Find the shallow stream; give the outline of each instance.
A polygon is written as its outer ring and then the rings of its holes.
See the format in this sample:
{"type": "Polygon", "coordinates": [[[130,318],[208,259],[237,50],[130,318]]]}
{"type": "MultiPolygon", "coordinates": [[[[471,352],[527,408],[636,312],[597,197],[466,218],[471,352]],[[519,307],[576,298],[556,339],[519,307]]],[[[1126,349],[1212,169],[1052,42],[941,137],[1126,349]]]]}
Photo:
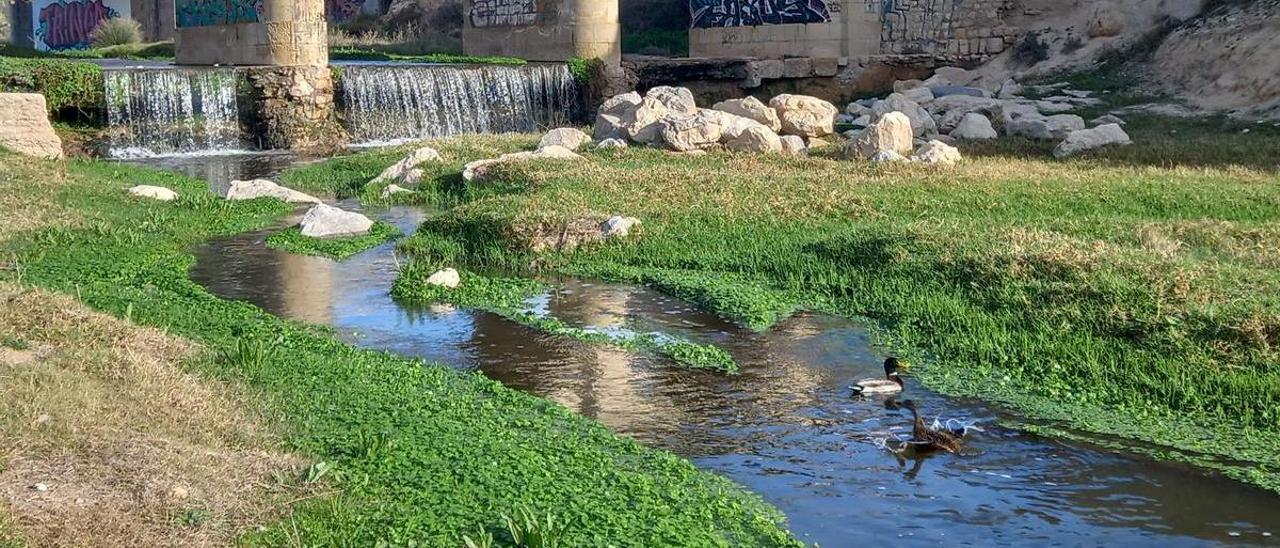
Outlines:
{"type": "MultiPolygon", "coordinates": [[[[849,546],[900,538],[910,544],[1017,545],[1280,545],[1280,499],[1273,494],[1185,466],[1037,437],[998,426],[1002,413],[980,403],[941,397],[907,379],[907,390],[925,415],[976,422],[984,430],[969,435],[967,453],[904,461],[880,445],[891,433],[907,434],[909,415],[884,409],[882,399],[851,399],[847,386],[861,378],[880,376],[882,355],[871,346],[866,329],[842,318],[800,314],[761,334],[745,330],[648,288],[575,279],[548,279],[554,289],[530,303],[574,326],[664,333],[719,346],[733,354],[743,369],[739,376],[683,369],[664,359],[542,334],[488,313],[437,306],[421,308],[398,305],[388,294],[397,266],[393,242],[340,262],[289,254],[264,247],[269,229],[211,241],[198,248],[191,278],[223,298],[246,300],[280,316],[330,326],[344,342],[481,371],[511,387],[544,396],[648,445],[668,449],[746,486],[788,514],[791,528],[801,539],[828,547],[849,546]]],[[[205,178],[271,176],[290,161],[259,159],[211,169],[206,159],[167,165],[205,178]]],[[[410,233],[427,214],[415,207],[366,210],[410,233]]]]}

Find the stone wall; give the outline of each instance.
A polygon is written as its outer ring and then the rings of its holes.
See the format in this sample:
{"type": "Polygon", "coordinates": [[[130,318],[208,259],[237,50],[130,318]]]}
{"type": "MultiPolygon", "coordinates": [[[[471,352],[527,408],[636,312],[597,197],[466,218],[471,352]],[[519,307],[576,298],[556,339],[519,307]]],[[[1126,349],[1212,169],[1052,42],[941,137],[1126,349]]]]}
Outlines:
{"type": "Polygon", "coordinates": [[[145,41],[173,40],[176,24],[174,0],[132,0],[132,18],[141,24],[145,41]]]}
{"type": "Polygon", "coordinates": [[[241,104],[242,114],[251,135],[259,139],[258,148],[271,149],[333,149],[346,142],[345,133],[337,120],[334,102],[334,82],[329,67],[303,66],[261,67],[245,69],[243,75],[245,86],[241,104]]]}
{"type": "Polygon", "coordinates": [[[176,57],[179,64],[213,65],[297,65],[324,66],[328,65],[327,26],[325,19],[325,3],[321,0],[176,0],[176,57]]]}
{"type": "Polygon", "coordinates": [[[796,17],[771,20],[729,15],[774,10],[782,0],[689,0],[694,19],[690,34],[690,55],[696,57],[741,57],[780,58],[796,56],[827,57],[856,57],[881,54],[921,54],[978,59],[1001,52],[1014,42],[1019,33],[1017,29],[1004,24],[1004,14],[1013,7],[1015,0],[835,0],[806,2],[806,6],[818,5],[826,17],[810,17],[807,21],[795,23],[796,17]]]}
{"type": "Polygon", "coordinates": [[[463,49],[467,55],[494,55],[518,57],[535,61],[563,61],[570,58],[599,59],[615,64],[619,62],[621,56],[618,0],[465,0],[464,5],[463,49]]]}

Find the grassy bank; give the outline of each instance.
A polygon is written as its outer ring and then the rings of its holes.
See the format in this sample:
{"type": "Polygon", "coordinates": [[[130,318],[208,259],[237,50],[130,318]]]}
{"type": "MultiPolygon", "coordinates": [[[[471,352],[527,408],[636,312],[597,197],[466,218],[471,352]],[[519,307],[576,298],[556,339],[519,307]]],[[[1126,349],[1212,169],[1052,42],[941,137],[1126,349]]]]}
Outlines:
{"type": "MultiPolygon", "coordinates": [[[[694,158],[641,149],[590,153],[582,164],[528,163],[507,167],[496,180],[481,186],[462,186],[455,173],[443,169],[425,189],[460,204],[430,221],[401,248],[431,262],[514,269],[539,268],[649,283],[755,328],[761,328],[800,308],[874,319],[882,342],[927,359],[919,374],[924,383],[947,393],[985,398],[1062,429],[1122,436],[1137,450],[1217,468],[1237,478],[1280,490],[1280,368],[1280,256],[1280,188],[1275,185],[1280,140],[1274,128],[1257,126],[1248,134],[1226,120],[1188,121],[1133,117],[1129,129],[1136,144],[1062,162],[1050,159],[1049,145],[1013,139],[968,147],[970,160],[953,169],[715,153],[694,158]],[[572,252],[534,254],[520,247],[519,235],[568,225],[588,214],[626,214],[644,220],[641,237],[572,252]]],[[[482,145],[445,141],[441,150],[499,148],[488,137],[482,145]]]]}
{"type": "Polygon", "coordinates": [[[182,362],[185,369],[242,388],[267,422],[281,432],[283,448],[314,463],[295,483],[318,486],[317,495],[296,502],[289,517],[241,540],[261,545],[461,545],[462,537],[487,528],[502,538],[502,516],[525,508],[569,525],[561,538],[566,545],[793,545],[778,512],[729,481],[701,471],[669,453],[647,449],[545,400],[507,389],[483,376],[343,345],[321,329],[280,320],[248,304],[217,299],[187,279],[191,246],[210,237],[263,227],[287,212],[287,205],[274,201],[225,202],[208,195],[202,182],[176,175],[96,162],[42,162],[0,156],[0,169],[14,184],[2,187],[5,207],[34,218],[69,216],[73,221],[53,228],[33,220],[0,246],[8,281],[71,295],[93,308],[191,340],[207,349],[207,358],[182,362]],[[131,200],[122,189],[143,183],[174,187],[183,197],[172,204],[131,200]],[[53,207],[33,206],[23,190],[54,174],[64,182],[44,195],[53,207]]]}

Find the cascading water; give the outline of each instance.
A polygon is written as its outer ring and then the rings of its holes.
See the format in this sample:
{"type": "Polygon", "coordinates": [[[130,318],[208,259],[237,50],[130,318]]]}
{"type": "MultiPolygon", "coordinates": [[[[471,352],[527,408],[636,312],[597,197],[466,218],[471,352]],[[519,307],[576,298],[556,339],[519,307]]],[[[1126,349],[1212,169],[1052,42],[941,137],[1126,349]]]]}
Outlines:
{"type": "Polygon", "coordinates": [[[242,138],[236,94],[236,75],[231,69],[132,69],[104,70],[104,87],[108,122],[111,129],[108,139],[108,156],[124,158],[189,153],[233,151],[246,148],[242,138]]]}
{"type": "Polygon", "coordinates": [[[488,133],[529,131],[573,121],[579,108],[578,87],[567,65],[485,66],[413,65],[385,66],[344,66],[341,79],[341,100],[347,128],[353,143],[369,144],[470,133],[488,133]]]}

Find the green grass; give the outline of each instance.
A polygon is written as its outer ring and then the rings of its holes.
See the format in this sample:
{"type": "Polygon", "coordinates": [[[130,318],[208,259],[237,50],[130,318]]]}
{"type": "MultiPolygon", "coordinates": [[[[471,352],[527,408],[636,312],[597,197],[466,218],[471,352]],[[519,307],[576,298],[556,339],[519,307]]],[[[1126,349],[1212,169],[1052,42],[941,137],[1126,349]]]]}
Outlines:
{"type": "Polygon", "coordinates": [[[114,58],[164,60],[172,60],[175,56],[174,43],[170,41],[162,41],[149,43],[127,44],[98,48],[91,48],[79,50],[49,51],[40,51],[30,48],[8,44],[0,44],[0,57],[64,59],[107,59],[114,58]]]}
{"type": "Polygon", "coordinates": [[[457,205],[428,221],[399,248],[421,260],[513,271],[528,267],[649,284],[758,330],[801,308],[873,320],[880,342],[926,365],[916,371],[926,385],[956,396],[979,397],[1017,410],[1044,429],[1121,436],[1143,451],[1214,468],[1244,480],[1280,491],[1280,332],[1280,191],[1277,184],[1280,130],[1219,119],[1183,120],[1134,116],[1127,129],[1136,143],[1057,162],[1047,153],[1052,145],[1017,139],[965,146],[968,161],[953,170],[909,165],[875,166],[823,157],[795,158],[716,153],[690,158],[648,149],[588,153],[589,161],[570,165],[534,162],[512,166],[482,187],[453,190],[457,205]],[[642,218],[640,236],[567,253],[535,254],[521,247],[518,236],[531,226],[554,227],[587,212],[615,212],[642,218]]]}
{"type": "Polygon", "coordinates": [[[316,238],[304,236],[299,227],[292,227],[273,234],[267,238],[266,243],[269,247],[297,254],[320,256],[336,260],[341,260],[377,246],[402,234],[399,229],[388,223],[376,221],[367,233],[359,236],[338,238],[316,238]]]}
{"type": "Polygon", "coordinates": [[[635,546],[796,545],[781,524],[781,514],[738,486],[669,453],[645,448],[551,402],[506,388],[482,375],[340,344],[325,330],[281,320],[249,304],[218,299],[188,279],[192,247],[208,238],[262,228],[288,213],[290,205],[268,199],[226,203],[206,193],[205,183],[176,174],[98,162],[42,162],[3,155],[0,166],[6,176],[27,180],[66,172],[55,200],[81,218],[69,228],[46,229],[0,245],[0,255],[20,265],[24,282],[74,295],[96,308],[197,341],[218,357],[191,364],[207,375],[236,381],[261,398],[262,414],[286,432],[287,449],[310,458],[327,495],[299,502],[288,520],[241,539],[248,545],[372,546],[379,545],[459,546],[464,534],[503,528],[501,516],[525,508],[572,524],[562,538],[564,546],[635,546]],[[183,198],[166,204],[129,200],[120,187],[153,183],[175,189],[183,198]]]}

